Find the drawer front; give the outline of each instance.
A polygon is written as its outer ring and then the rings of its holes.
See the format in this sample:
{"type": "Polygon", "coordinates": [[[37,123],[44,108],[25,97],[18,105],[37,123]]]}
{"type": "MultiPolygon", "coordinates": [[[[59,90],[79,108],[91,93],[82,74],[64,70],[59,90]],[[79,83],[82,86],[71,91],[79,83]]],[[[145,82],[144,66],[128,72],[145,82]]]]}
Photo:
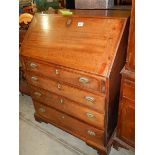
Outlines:
{"type": "Polygon", "coordinates": [[[39,76],[33,73],[26,74],[27,81],[31,84],[35,86],[37,86],[46,90],[50,91],[50,92],[58,94],[58,95],[66,97],[76,102],[82,103],[81,104],[96,110],[100,112],[104,113],[104,107],[105,97],[96,95],[89,92],[84,91],[70,86],[64,84],[59,82],[60,81],[56,81],[43,77],[39,76]]]}
{"type": "Polygon", "coordinates": [[[101,79],[96,79],[92,77],[86,76],[88,75],[83,75],[79,73],[71,71],[72,70],[66,70],[56,66],[47,64],[39,63],[38,61],[34,61],[29,60],[25,61],[25,62],[27,70],[32,71],[34,71],[40,74],[44,74],[45,76],[50,77],[56,79],[58,79],[65,82],[78,86],[95,91],[101,92],[100,91],[102,90],[103,93],[105,91],[105,86],[104,82],[101,83],[101,79]],[[101,84],[104,86],[104,87],[101,88],[101,84]]]}
{"type": "Polygon", "coordinates": [[[135,99],[135,83],[126,79],[124,79],[123,82],[123,97],[130,100],[134,101],[135,99]]]}
{"type": "Polygon", "coordinates": [[[66,98],[49,92],[39,88],[31,86],[31,94],[32,98],[38,101],[56,109],[66,113],[81,120],[86,122],[87,123],[92,125],[100,129],[104,129],[104,115],[99,113],[95,111],[82,106],[77,103],[74,102],[66,98]]]}
{"type": "Polygon", "coordinates": [[[73,118],[63,113],[59,112],[56,110],[45,106],[38,102],[34,101],[35,109],[36,109],[36,113],[41,116],[53,123],[59,127],[60,127],[66,130],[71,133],[73,133],[77,135],[81,138],[82,137],[87,140],[87,139],[94,142],[95,143],[99,143],[97,144],[103,145],[103,141],[104,133],[102,130],[97,129],[79,121],[79,120],[73,118]]]}

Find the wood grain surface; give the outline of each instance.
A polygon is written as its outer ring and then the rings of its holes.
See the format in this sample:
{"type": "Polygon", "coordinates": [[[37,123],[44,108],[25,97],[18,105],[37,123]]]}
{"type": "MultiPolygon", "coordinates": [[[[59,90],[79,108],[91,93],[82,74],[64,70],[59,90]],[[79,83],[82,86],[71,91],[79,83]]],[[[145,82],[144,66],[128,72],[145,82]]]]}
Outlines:
{"type": "Polygon", "coordinates": [[[135,67],[135,0],[133,0],[132,3],[132,8],[130,24],[129,37],[128,44],[127,57],[126,64],[122,71],[121,70],[122,77],[121,84],[119,109],[118,122],[116,130],[116,133],[113,139],[114,139],[114,146],[118,147],[119,146],[129,149],[130,149],[134,150],[135,146],[135,71],[134,73],[135,67]]]}
{"type": "Polygon", "coordinates": [[[30,86],[31,90],[31,95],[33,99],[51,107],[63,112],[72,116],[73,117],[77,118],[100,129],[104,129],[104,114],[101,114],[93,110],[86,107],[82,106],[78,103],[70,100],[67,98],[58,95],[53,93],[49,93],[48,91],[41,89],[37,87],[30,86]]]}
{"type": "Polygon", "coordinates": [[[112,136],[117,123],[118,102],[120,87],[120,83],[121,79],[120,72],[125,63],[128,34],[128,15],[126,14],[121,16],[121,11],[115,11],[109,16],[104,14],[99,16],[99,12],[95,15],[93,12],[91,17],[89,10],[85,16],[80,10],[79,15],[77,11],[73,16],[65,16],[49,14],[35,14],[32,22],[21,46],[20,54],[24,69],[36,110],[35,119],[40,122],[42,121],[53,124],[74,135],[82,139],[89,145],[98,149],[100,154],[107,154],[110,147],[109,142],[112,136]]]}
{"type": "Polygon", "coordinates": [[[30,27],[26,36],[24,39],[22,48],[21,49],[21,55],[35,58],[56,64],[76,69],[81,70],[95,74],[105,76],[107,76],[110,70],[109,69],[115,57],[118,47],[122,33],[124,30],[127,20],[126,18],[111,18],[77,17],[78,16],[72,17],[65,17],[57,15],[48,15],[44,14],[42,15],[36,14],[34,17],[30,27]],[[79,21],[84,23],[82,27],[77,26],[79,21]],[[71,21],[69,26],[67,26],[67,21],[71,21]]]}

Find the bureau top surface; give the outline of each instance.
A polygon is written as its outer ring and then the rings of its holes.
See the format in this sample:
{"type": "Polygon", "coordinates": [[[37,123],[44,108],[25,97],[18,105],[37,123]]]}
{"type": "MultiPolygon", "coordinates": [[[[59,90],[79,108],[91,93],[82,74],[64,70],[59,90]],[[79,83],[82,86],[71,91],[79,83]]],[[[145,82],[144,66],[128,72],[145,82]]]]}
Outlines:
{"type": "Polygon", "coordinates": [[[36,14],[33,18],[32,22],[22,44],[20,54],[27,57],[34,58],[55,64],[82,71],[102,76],[107,76],[109,72],[116,55],[124,29],[126,24],[127,18],[123,18],[103,17],[73,16],[66,16],[47,14],[36,14]]]}

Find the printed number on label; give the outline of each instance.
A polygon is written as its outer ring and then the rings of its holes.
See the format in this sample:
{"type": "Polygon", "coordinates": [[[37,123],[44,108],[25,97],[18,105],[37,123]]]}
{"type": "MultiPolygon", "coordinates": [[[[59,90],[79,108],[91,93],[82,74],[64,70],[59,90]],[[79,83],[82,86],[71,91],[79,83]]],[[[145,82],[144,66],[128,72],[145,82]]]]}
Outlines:
{"type": "Polygon", "coordinates": [[[83,27],[84,23],[85,22],[78,22],[78,27],[83,27]]]}

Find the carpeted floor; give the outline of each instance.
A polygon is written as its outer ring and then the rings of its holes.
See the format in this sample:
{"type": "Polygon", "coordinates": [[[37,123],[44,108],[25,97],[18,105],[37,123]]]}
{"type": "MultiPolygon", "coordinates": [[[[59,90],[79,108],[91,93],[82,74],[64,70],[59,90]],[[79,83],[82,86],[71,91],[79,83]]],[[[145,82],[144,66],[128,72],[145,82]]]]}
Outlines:
{"type": "MultiPolygon", "coordinates": [[[[75,137],[52,125],[44,123],[40,123],[36,122],[33,115],[34,113],[34,109],[31,98],[28,96],[24,95],[24,96],[20,95],[19,100],[20,106],[20,142],[20,147],[19,154],[22,155],[98,155],[96,150],[95,150],[87,145],[81,140],[75,137]]],[[[134,152],[129,151],[124,149],[121,149],[118,151],[112,148],[110,154],[111,155],[134,155],[134,152]]]]}

